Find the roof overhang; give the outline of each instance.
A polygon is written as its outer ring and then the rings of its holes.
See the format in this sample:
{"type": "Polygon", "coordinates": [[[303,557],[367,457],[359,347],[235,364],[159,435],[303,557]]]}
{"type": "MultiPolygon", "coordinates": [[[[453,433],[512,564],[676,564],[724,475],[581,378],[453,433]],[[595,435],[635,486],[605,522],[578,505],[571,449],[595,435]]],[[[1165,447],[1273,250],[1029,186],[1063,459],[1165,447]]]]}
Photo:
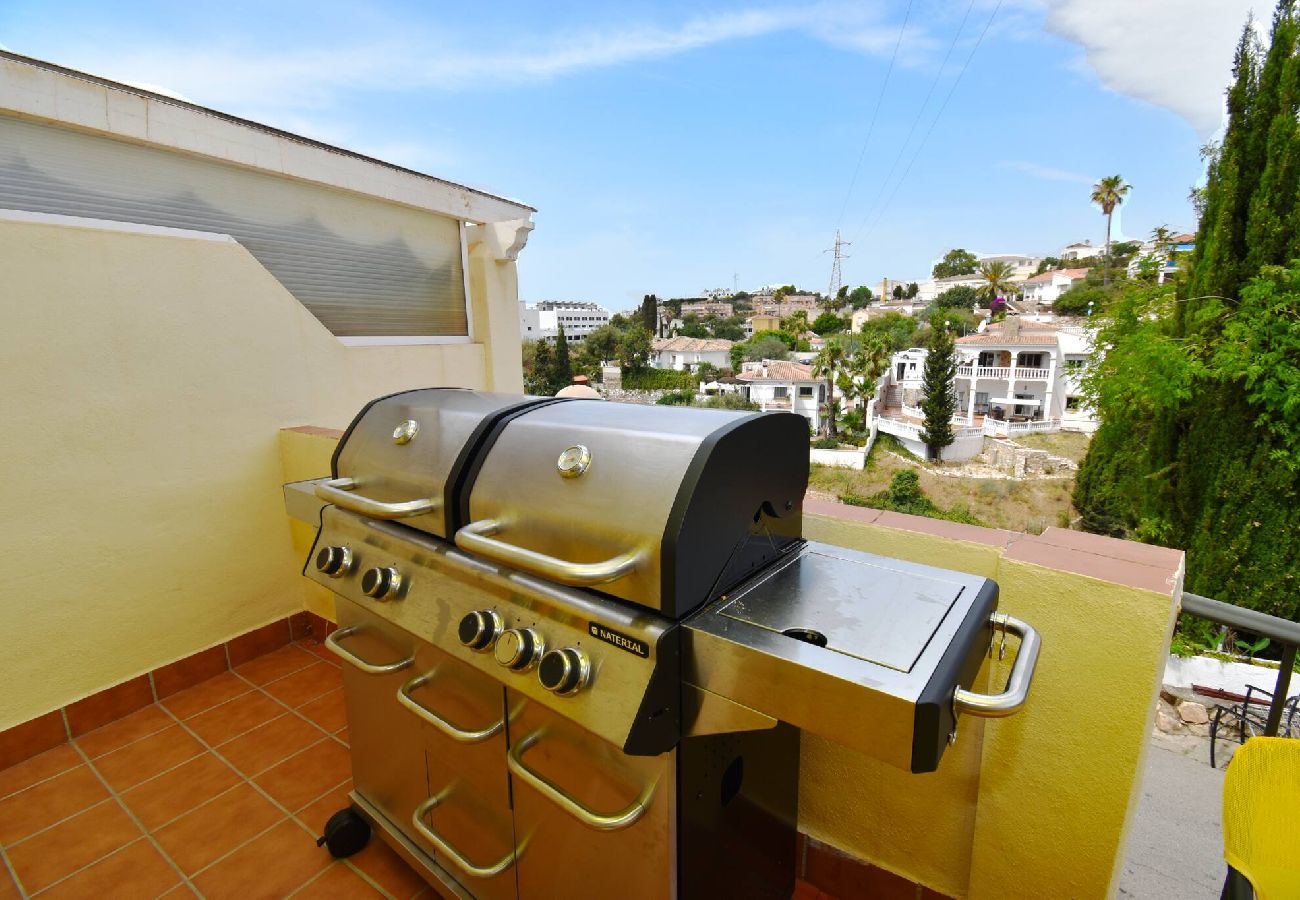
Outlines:
{"type": "Polygon", "coordinates": [[[0,49],[0,114],[45,122],[126,141],[153,146],[357,193],[477,224],[527,221],[536,210],[522,203],[169,96],[0,49]]]}

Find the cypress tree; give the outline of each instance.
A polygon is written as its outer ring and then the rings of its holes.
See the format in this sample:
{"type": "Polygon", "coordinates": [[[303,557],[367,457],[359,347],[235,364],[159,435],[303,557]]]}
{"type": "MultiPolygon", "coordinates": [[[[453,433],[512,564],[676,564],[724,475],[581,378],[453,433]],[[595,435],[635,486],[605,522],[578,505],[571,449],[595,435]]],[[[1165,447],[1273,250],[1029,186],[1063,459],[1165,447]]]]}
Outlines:
{"type": "Polygon", "coordinates": [[[1297,237],[1291,227],[1300,183],[1300,128],[1296,118],[1300,108],[1300,61],[1295,52],[1300,29],[1292,10],[1279,8],[1275,21],[1272,44],[1260,74],[1259,103],[1251,139],[1264,149],[1252,162],[1262,164],[1258,184],[1251,198],[1246,226],[1245,276],[1255,275],[1264,264],[1286,264],[1296,253],[1297,237]]]}
{"type": "Polygon", "coordinates": [[[535,394],[552,394],[556,391],[553,385],[554,377],[554,369],[553,356],[549,342],[543,338],[536,344],[533,368],[528,384],[529,391],[535,394]]]}
{"type": "Polygon", "coordinates": [[[955,439],[952,423],[956,402],[953,392],[956,364],[955,344],[951,331],[946,327],[940,327],[933,334],[923,370],[923,389],[924,395],[921,405],[924,415],[924,427],[919,437],[927,448],[929,459],[940,461],[942,449],[952,444],[955,439]]]}
{"type": "MultiPolygon", "coordinates": [[[[1199,225],[1187,297],[1227,296],[1238,281],[1237,267],[1245,252],[1245,223],[1252,183],[1248,157],[1252,116],[1258,85],[1258,48],[1252,19],[1248,19],[1234,54],[1233,83],[1227,93],[1228,125],[1221,146],[1207,151],[1209,162],[1205,192],[1205,210],[1199,225]]],[[[1180,327],[1185,313],[1195,313],[1197,301],[1190,301],[1186,309],[1180,304],[1178,313],[1180,327]]]]}
{"type": "Polygon", "coordinates": [[[560,323],[556,340],[556,350],[551,381],[557,391],[571,384],[573,379],[572,369],[567,341],[562,323],[560,323]]]}
{"type": "Polygon", "coordinates": [[[658,302],[655,294],[644,295],[640,310],[641,323],[651,335],[659,335],[658,310],[658,302]]]}
{"type": "Polygon", "coordinates": [[[1184,348],[1189,361],[1201,369],[1190,398],[1151,409],[1111,410],[1097,433],[1076,481],[1076,501],[1088,529],[1183,547],[1188,553],[1186,589],[1286,617],[1300,617],[1300,471],[1294,446],[1287,446],[1285,423],[1270,418],[1278,413],[1252,402],[1243,368],[1223,363],[1237,346],[1222,331],[1264,335],[1263,324],[1279,314],[1258,289],[1242,290],[1266,266],[1287,264],[1300,255],[1300,63],[1297,53],[1300,31],[1295,0],[1281,0],[1274,17],[1270,46],[1262,52],[1249,21],[1237,46],[1228,98],[1229,123],[1221,145],[1209,151],[1204,210],[1188,278],[1180,287],[1164,340],[1184,348]]]}

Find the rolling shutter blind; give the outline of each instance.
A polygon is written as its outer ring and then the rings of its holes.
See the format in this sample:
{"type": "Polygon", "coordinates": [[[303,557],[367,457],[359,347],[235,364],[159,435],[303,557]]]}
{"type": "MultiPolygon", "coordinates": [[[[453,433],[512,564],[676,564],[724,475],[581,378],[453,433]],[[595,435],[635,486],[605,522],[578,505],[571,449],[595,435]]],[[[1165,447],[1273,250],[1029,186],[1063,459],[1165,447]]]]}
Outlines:
{"type": "Polygon", "coordinates": [[[334,334],[340,336],[468,336],[461,226],[457,220],[322,186],[99,136],[0,116],[0,207],[13,209],[230,234],[334,334]]]}

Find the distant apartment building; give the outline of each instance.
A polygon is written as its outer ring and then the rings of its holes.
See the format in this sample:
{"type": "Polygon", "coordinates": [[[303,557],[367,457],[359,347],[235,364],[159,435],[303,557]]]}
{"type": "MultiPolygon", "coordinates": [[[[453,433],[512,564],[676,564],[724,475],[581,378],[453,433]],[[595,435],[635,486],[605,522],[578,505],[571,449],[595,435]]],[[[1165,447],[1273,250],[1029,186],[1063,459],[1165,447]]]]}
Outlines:
{"type": "Polygon", "coordinates": [[[690,314],[702,318],[709,316],[715,316],[719,318],[728,318],[734,315],[734,308],[731,303],[719,301],[696,301],[682,304],[681,315],[683,319],[690,314]]]}
{"type": "MultiPolygon", "coordinates": [[[[812,294],[791,294],[785,296],[779,301],[771,297],[754,297],[751,302],[754,313],[772,315],[785,318],[800,310],[812,314],[817,313],[818,307],[816,295],[812,294]]],[[[816,316],[810,314],[810,319],[816,316]]]]}
{"type": "Polygon", "coordinates": [[[595,303],[580,301],[543,301],[531,306],[519,301],[521,337],[526,340],[555,339],[562,324],[567,342],[581,341],[593,330],[609,323],[612,313],[595,303]]]}
{"type": "Polygon", "coordinates": [[[1094,246],[1089,240],[1069,244],[1060,251],[1059,258],[1062,262],[1075,262],[1095,258],[1104,254],[1104,246],[1094,246]]]}

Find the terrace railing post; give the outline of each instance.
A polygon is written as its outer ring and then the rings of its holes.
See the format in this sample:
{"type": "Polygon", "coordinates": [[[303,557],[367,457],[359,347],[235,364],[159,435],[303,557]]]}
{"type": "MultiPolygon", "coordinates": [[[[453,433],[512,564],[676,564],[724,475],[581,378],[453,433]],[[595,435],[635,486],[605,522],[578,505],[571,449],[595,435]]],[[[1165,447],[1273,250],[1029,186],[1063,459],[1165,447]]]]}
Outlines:
{"type": "Polygon", "coordinates": [[[1289,688],[1293,666],[1296,660],[1297,650],[1296,645],[1286,645],[1282,652],[1278,674],[1268,715],[1264,736],[1274,737],[1278,734],[1284,706],[1287,701],[1287,692],[1289,688]]]}

